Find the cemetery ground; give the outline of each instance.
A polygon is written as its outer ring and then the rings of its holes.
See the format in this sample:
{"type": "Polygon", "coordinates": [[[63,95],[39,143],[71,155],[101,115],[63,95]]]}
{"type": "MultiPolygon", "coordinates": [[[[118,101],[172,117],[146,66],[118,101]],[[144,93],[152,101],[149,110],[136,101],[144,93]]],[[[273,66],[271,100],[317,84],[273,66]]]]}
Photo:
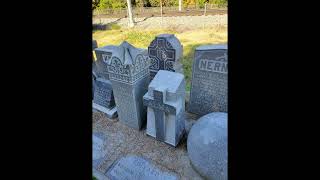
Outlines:
{"type": "MultiPolygon", "coordinates": [[[[147,135],[145,126],[139,132],[121,123],[118,118],[112,119],[107,118],[103,113],[94,111],[92,117],[93,132],[100,132],[106,135],[107,147],[105,156],[97,168],[93,170],[93,176],[100,180],[104,179],[108,179],[104,173],[109,170],[113,163],[123,157],[130,155],[135,155],[150,160],[151,164],[162,171],[167,172],[176,176],[182,180],[200,180],[204,179],[192,168],[187,152],[187,142],[186,140],[187,134],[183,137],[177,147],[173,147],[163,142],[158,141],[154,138],[147,135]]],[[[187,82],[186,87],[187,92],[186,103],[186,109],[188,104],[193,61],[195,49],[199,46],[210,44],[227,43],[227,27],[226,22],[221,23],[214,21],[198,22],[194,19],[180,17],[183,19],[177,19],[177,21],[163,26],[165,28],[159,28],[159,23],[149,18],[147,22],[155,24],[137,24],[134,28],[128,29],[124,23],[126,20],[113,19],[107,23],[99,24],[102,28],[94,24],[93,39],[98,42],[98,47],[109,45],[120,45],[124,40],[139,48],[147,48],[152,40],[158,35],[165,33],[174,34],[181,42],[183,46],[183,57],[181,61],[183,65],[184,74],[187,82]]],[[[191,127],[200,116],[192,114],[186,112],[186,133],[188,133],[191,127]]]]}
{"type": "MultiPolygon", "coordinates": [[[[135,130],[119,122],[118,118],[112,119],[108,119],[102,112],[93,112],[93,132],[101,132],[107,136],[107,146],[106,155],[103,159],[102,163],[95,169],[93,171],[93,176],[100,180],[108,179],[104,173],[108,171],[114,162],[115,162],[119,159],[128,155],[135,155],[150,160],[151,164],[158,168],[163,172],[173,174],[181,180],[204,180],[192,167],[187,153],[187,149],[186,134],[177,146],[178,147],[173,147],[163,142],[158,141],[153,137],[146,135],[146,127],[143,127],[141,131],[135,130]]],[[[189,132],[191,127],[195,121],[199,117],[188,113],[186,124],[186,131],[189,132]]]]}
{"type": "MultiPolygon", "coordinates": [[[[107,45],[120,45],[122,41],[126,41],[138,48],[147,48],[152,40],[158,35],[165,33],[174,34],[181,42],[183,46],[183,57],[181,62],[183,65],[184,74],[187,81],[186,90],[190,92],[190,86],[192,69],[192,65],[195,48],[202,45],[222,43],[227,43],[227,21],[226,16],[221,16],[191,17],[186,16],[184,17],[177,17],[169,19],[163,19],[163,26],[166,28],[159,28],[160,24],[160,17],[155,17],[145,22],[142,18],[135,21],[138,22],[135,28],[131,29],[126,28],[126,19],[111,19],[105,20],[105,23],[100,24],[94,24],[93,39],[98,41],[98,48],[107,45]],[[204,17],[204,21],[200,19],[204,17]]],[[[97,22],[99,20],[93,20],[97,22]]]]}

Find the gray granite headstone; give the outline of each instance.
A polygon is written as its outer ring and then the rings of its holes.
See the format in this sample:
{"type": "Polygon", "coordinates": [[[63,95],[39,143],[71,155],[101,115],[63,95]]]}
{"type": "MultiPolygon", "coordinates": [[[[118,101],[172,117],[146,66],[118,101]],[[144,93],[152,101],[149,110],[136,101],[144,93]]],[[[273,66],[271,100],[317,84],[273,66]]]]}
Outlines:
{"type": "Polygon", "coordinates": [[[156,37],[150,44],[148,48],[148,53],[151,61],[150,70],[150,76],[152,80],[156,74],[159,70],[164,70],[181,73],[183,74],[183,70],[182,65],[179,60],[182,58],[183,51],[183,47],[180,42],[174,35],[175,34],[161,34],[156,37]]]}
{"type": "Polygon", "coordinates": [[[94,87],[95,93],[94,91],[93,106],[94,108],[103,112],[110,118],[112,118],[116,117],[117,114],[116,113],[115,101],[111,84],[110,80],[106,80],[102,78],[97,78],[94,82],[94,87]]]}
{"type": "Polygon", "coordinates": [[[185,106],[185,82],[184,75],[177,73],[163,70],[159,70],[154,78],[149,85],[149,89],[147,93],[143,96],[144,101],[144,105],[148,107],[147,112],[147,129],[146,133],[151,136],[156,138],[157,140],[165,142],[175,147],[179,142],[184,132],[185,126],[184,120],[185,106]]]}
{"type": "Polygon", "coordinates": [[[215,112],[206,115],[200,118],[192,127],[189,133],[187,141],[187,149],[189,158],[194,169],[200,174],[207,179],[212,180],[227,180],[228,152],[227,153],[228,146],[227,142],[228,138],[228,134],[227,123],[228,125],[227,113],[219,112],[215,112]]]}
{"type": "Polygon", "coordinates": [[[92,134],[92,149],[93,153],[92,155],[93,157],[92,162],[93,168],[97,168],[100,163],[101,163],[107,152],[106,149],[107,143],[107,139],[105,135],[102,134],[104,133],[98,133],[96,132],[92,134]]]}
{"type": "Polygon", "coordinates": [[[97,60],[95,61],[96,65],[96,67],[97,75],[102,77],[105,79],[109,79],[109,75],[107,67],[107,62],[110,61],[111,57],[112,57],[113,53],[114,52],[118,50],[118,46],[111,45],[107,45],[107,46],[96,48],[95,51],[96,56],[97,60]]]}
{"type": "Polygon", "coordinates": [[[139,130],[145,122],[146,118],[146,107],[143,106],[143,96],[147,91],[148,86],[149,82],[149,69],[150,63],[149,58],[145,49],[136,48],[125,41],[119,46],[115,47],[110,51],[111,57],[105,57],[104,61],[107,62],[107,69],[112,85],[113,89],[120,122],[121,122],[132,128],[139,130]]]}
{"type": "MultiPolygon", "coordinates": [[[[92,67],[92,74],[93,72],[92,77],[93,75],[92,80],[92,100],[94,96],[95,80],[97,77],[96,70],[95,59],[93,55],[91,56],[93,56],[92,67]]],[[[94,51],[95,48],[97,48],[97,44],[96,40],[92,40],[92,50],[94,51]]]]}
{"type": "Polygon", "coordinates": [[[192,72],[192,76],[190,96],[188,111],[200,115],[204,115],[211,112],[227,112],[227,94],[228,70],[227,45],[223,44],[219,45],[211,45],[201,46],[196,48],[195,52],[192,72]]]}
{"type": "Polygon", "coordinates": [[[111,180],[178,180],[178,176],[174,173],[165,172],[154,166],[152,163],[145,159],[137,156],[129,155],[130,156],[123,157],[121,158],[117,161],[109,168],[105,174],[111,180]]]}
{"type": "Polygon", "coordinates": [[[96,40],[92,40],[92,48],[93,50],[98,47],[97,41],[96,40]]]}

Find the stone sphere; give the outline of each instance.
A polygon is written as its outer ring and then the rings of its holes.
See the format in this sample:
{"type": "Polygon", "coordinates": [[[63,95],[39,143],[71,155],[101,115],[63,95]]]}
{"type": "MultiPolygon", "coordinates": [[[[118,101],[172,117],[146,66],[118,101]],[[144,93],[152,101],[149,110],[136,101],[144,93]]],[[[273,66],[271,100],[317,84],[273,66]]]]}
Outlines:
{"type": "Polygon", "coordinates": [[[227,126],[227,113],[218,112],[214,112],[206,115],[200,118],[192,127],[188,136],[187,143],[187,147],[188,155],[191,161],[192,167],[200,174],[204,177],[211,180],[227,180],[227,158],[228,154],[227,149],[227,133],[228,135],[227,126]]]}

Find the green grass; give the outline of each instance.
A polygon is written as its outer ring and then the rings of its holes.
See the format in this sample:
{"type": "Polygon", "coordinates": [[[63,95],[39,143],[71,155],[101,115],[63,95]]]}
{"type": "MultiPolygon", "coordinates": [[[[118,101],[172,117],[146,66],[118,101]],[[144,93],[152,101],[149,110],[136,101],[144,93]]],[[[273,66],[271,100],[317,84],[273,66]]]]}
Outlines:
{"type": "Polygon", "coordinates": [[[114,24],[114,23],[110,25],[110,29],[113,30],[120,30],[121,28],[122,27],[117,24],[114,24]]]}
{"type": "Polygon", "coordinates": [[[198,29],[186,31],[180,31],[173,29],[146,30],[130,29],[123,30],[118,28],[116,24],[110,26],[107,30],[97,30],[93,32],[93,39],[97,40],[99,47],[107,45],[118,45],[125,41],[126,41],[138,48],[147,48],[151,42],[157,35],[165,33],[175,34],[181,42],[183,46],[183,57],[181,61],[183,67],[184,73],[186,80],[186,90],[190,91],[192,71],[192,66],[194,55],[195,48],[202,45],[222,43],[227,43],[227,29],[222,27],[213,28],[209,29],[198,29]],[[115,28],[111,28],[114,26],[115,28]]]}
{"type": "Polygon", "coordinates": [[[99,180],[94,176],[93,175],[92,180],[99,180]]]}

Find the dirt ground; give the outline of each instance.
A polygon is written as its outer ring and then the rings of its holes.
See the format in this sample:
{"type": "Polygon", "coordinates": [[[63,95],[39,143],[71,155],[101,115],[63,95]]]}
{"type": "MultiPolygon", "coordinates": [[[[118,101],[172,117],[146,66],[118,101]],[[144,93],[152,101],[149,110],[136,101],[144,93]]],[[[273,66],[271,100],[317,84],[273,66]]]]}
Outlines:
{"type": "MultiPolygon", "coordinates": [[[[114,162],[120,158],[129,155],[136,155],[149,160],[157,167],[162,170],[167,172],[176,173],[181,180],[202,180],[202,178],[191,166],[187,153],[186,134],[180,142],[177,147],[174,147],[162,142],[157,141],[156,139],[147,135],[144,127],[141,131],[139,131],[132,129],[122,124],[118,119],[108,119],[102,112],[93,112],[93,132],[102,132],[107,138],[107,153],[103,161],[95,171],[94,175],[100,174],[100,179],[107,179],[103,175],[112,164],[114,162]]],[[[186,132],[188,133],[198,116],[192,114],[186,113],[186,132]]]]}

